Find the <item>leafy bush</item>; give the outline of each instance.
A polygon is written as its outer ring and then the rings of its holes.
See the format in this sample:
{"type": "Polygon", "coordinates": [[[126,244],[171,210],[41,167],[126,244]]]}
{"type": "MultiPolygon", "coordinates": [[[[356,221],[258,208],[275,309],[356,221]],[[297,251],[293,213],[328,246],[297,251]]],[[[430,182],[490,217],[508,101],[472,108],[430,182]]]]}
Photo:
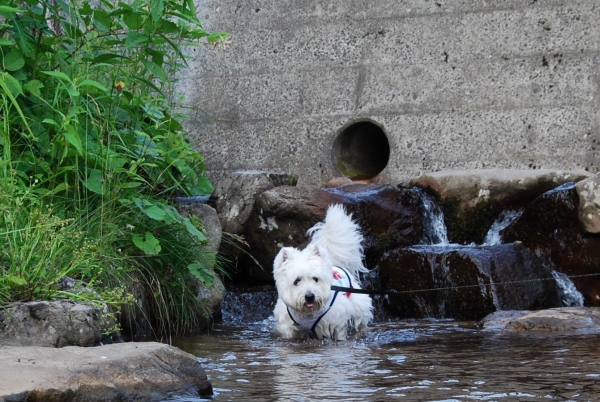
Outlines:
{"type": "MultiPolygon", "coordinates": [[[[196,17],[193,0],[135,0],[129,3],[106,1],[0,0],[0,178],[7,194],[19,195],[19,205],[9,205],[0,227],[0,235],[8,239],[0,248],[0,270],[5,279],[0,284],[0,303],[10,300],[54,297],[53,282],[67,274],[107,288],[142,280],[149,284],[149,292],[190,296],[183,302],[174,297],[171,306],[164,306],[165,297],[154,298],[154,309],[173,318],[173,307],[187,303],[200,312],[189,281],[156,282],[165,268],[177,273],[178,278],[193,275],[202,281],[212,277],[212,263],[206,263],[205,237],[202,231],[169,204],[175,196],[211,194],[213,187],[204,175],[204,159],[187,141],[182,127],[179,100],[172,96],[176,73],[186,64],[185,47],[222,41],[226,34],[206,32],[196,17]],[[33,285],[32,278],[40,279],[44,286],[33,285]],[[173,242],[187,242],[185,247],[174,247],[173,242]]],[[[193,314],[187,305],[182,313],[187,323],[193,325],[193,314]]]]}

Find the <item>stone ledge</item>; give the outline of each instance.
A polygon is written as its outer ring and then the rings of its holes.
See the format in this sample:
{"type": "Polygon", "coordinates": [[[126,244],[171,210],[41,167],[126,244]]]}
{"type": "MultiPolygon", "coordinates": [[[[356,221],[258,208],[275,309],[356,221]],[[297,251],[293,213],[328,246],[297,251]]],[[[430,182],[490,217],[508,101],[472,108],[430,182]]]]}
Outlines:
{"type": "Polygon", "coordinates": [[[153,342],[116,344],[92,348],[86,348],[71,346],[59,349],[40,347],[17,347],[5,346],[0,348],[0,401],[12,402],[53,400],[60,401],[156,401],[165,399],[170,394],[187,394],[197,396],[212,395],[212,388],[203,368],[195,356],[168,345],[153,342]]]}

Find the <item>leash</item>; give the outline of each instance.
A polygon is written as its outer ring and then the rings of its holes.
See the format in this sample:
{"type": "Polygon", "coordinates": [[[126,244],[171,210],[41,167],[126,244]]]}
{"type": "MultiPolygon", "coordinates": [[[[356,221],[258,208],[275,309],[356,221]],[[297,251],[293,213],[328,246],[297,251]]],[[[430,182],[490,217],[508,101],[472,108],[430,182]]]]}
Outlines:
{"type": "MultiPolygon", "coordinates": [[[[399,291],[395,289],[383,290],[363,289],[337,286],[333,285],[331,287],[332,290],[345,292],[348,293],[367,294],[378,295],[397,294],[416,293],[421,293],[435,291],[442,291],[469,288],[479,288],[482,286],[492,286],[514,284],[542,281],[557,280],[553,277],[542,278],[523,280],[484,283],[471,285],[462,285],[456,286],[421,289],[407,290],[399,291]]],[[[600,273],[594,273],[590,274],[584,274],[567,276],[569,279],[574,278],[578,278],[600,276],[600,273]]]]}

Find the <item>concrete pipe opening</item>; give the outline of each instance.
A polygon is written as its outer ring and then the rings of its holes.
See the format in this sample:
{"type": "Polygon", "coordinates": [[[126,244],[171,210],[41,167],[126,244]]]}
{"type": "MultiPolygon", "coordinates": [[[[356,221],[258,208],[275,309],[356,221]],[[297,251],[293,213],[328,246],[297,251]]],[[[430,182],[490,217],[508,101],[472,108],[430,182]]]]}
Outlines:
{"type": "Polygon", "coordinates": [[[333,163],[343,175],[353,180],[368,180],[373,178],[382,172],[385,168],[389,160],[390,152],[390,146],[386,135],[383,129],[377,124],[371,121],[360,121],[351,124],[342,129],[335,140],[333,146],[332,155],[333,163]]]}

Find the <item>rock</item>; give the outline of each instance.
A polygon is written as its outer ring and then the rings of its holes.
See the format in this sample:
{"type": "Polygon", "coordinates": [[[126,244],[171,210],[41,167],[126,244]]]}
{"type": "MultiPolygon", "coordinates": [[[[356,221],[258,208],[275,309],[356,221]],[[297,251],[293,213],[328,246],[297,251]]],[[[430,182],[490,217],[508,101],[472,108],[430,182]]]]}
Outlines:
{"type": "Polygon", "coordinates": [[[563,307],[536,311],[499,311],[486,316],[481,322],[483,329],[488,330],[533,331],[594,332],[595,333],[600,332],[600,309],[596,308],[570,307],[563,307]]]}
{"type": "Polygon", "coordinates": [[[429,188],[438,199],[443,200],[451,198],[459,201],[462,209],[468,209],[484,201],[492,199],[506,205],[534,199],[543,193],[568,182],[576,182],[591,176],[590,172],[582,171],[564,171],[547,169],[529,170],[494,169],[482,170],[445,171],[429,173],[410,180],[410,185],[422,188],[429,188]]]}
{"type": "Polygon", "coordinates": [[[295,185],[296,178],[288,174],[284,174],[250,170],[248,171],[239,171],[235,172],[229,177],[220,181],[215,184],[215,190],[212,197],[224,232],[241,235],[246,235],[246,223],[254,206],[256,196],[261,193],[272,188],[283,185],[295,185]]]}
{"type": "Polygon", "coordinates": [[[71,345],[78,346],[93,346],[100,342],[102,335],[101,321],[102,315],[101,311],[97,308],[65,300],[48,302],[44,301],[26,302],[9,304],[0,310],[0,333],[1,337],[0,344],[18,346],[39,346],[60,348],[71,345]]]}
{"type": "Polygon", "coordinates": [[[37,347],[0,347],[0,400],[11,401],[84,401],[88,402],[101,401],[154,401],[166,399],[170,393],[182,394],[187,393],[192,396],[206,396],[212,394],[212,388],[201,365],[195,356],[170,346],[153,342],[147,343],[125,343],[109,345],[93,348],[67,347],[60,349],[37,347]]]}
{"type": "Polygon", "coordinates": [[[504,242],[520,241],[553,268],[569,277],[583,296],[586,306],[600,306],[600,237],[596,235],[585,233],[579,221],[579,197],[574,183],[568,183],[551,191],[546,192],[531,203],[517,219],[500,232],[504,242]]]}
{"type": "Polygon", "coordinates": [[[324,187],[327,188],[331,188],[340,187],[346,185],[352,184],[353,180],[345,176],[341,176],[343,177],[336,177],[328,181],[324,187]]]}
{"type": "Polygon", "coordinates": [[[597,174],[592,177],[579,181],[576,186],[576,190],[579,197],[579,220],[584,230],[589,233],[600,233],[600,174],[597,174]]]}
{"type": "Polygon", "coordinates": [[[392,315],[399,318],[421,318],[425,317],[479,320],[491,312],[501,309],[537,309],[561,306],[554,277],[550,271],[537,256],[520,244],[504,244],[495,246],[469,247],[455,247],[421,246],[396,249],[385,254],[378,265],[380,288],[398,291],[388,295],[387,308],[392,315]]]}
{"type": "MultiPolygon", "coordinates": [[[[223,234],[221,224],[217,213],[215,209],[207,204],[190,202],[192,203],[178,203],[178,210],[183,216],[190,217],[195,216],[199,218],[203,225],[205,230],[208,243],[207,248],[208,253],[202,263],[209,264],[214,270],[216,262],[216,256],[219,251],[223,234]]],[[[199,317],[199,326],[191,331],[196,331],[204,329],[210,326],[214,320],[220,316],[220,306],[225,295],[225,288],[221,278],[214,274],[212,286],[207,286],[199,281],[196,277],[191,276],[191,280],[195,282],[198,289],[198,299],[200,299],[207,310],[207,314],[203,317],[199,317]]]]}
{"type": "Polygon", "coordinates": [[[584,170],[566,171],[545,169],[535,170],[523,170],[492,169],[484,170],[446,171],[431,173],[410,180],[410,185],[425,189],[435,197],[443,208],[450,241],[455,243],[466,244],[473,242],[481,245],[487,230],[502,211],[509,209],[518,209],[527,205],[540,195],[567,182],[576,182],[592,175],[584,170]]]}
{"type": "Polygon", "coordinates": [[[208,251],[216,254],[219,250],[222,237],[222,229],[218,214],[214,208],[204,203],[184,202],[178,202],[177,209],[182,216],[190,218],[194,216],[198,218],[204,227],[207,240],[206,246],[208,251]]]}
{"type": "Polygon", "coordinates": [[[256,206],[248,222],[248,233],[247,237],[252,257],[257,263],[248,257],[240,265],[245,269],[236,274],[237,283],[264,285],[273,284],[272,271],[272,263],[275,256],[283,246],[303,247],[308,243],[307,230],[324,218],[328,205],[338,203],[343,204],[361,227],[365,240],[364,245],[367,265],[374,263],[385,250],[402,245],[416,244],[421,239],[423,230],[422,220],[423,208],[422,201],[414,190],[364,183],[356,183],[340,187],[325,189],[311,189],[299,187],[282,186],[264,192],[257,197],[256,206]]]}

